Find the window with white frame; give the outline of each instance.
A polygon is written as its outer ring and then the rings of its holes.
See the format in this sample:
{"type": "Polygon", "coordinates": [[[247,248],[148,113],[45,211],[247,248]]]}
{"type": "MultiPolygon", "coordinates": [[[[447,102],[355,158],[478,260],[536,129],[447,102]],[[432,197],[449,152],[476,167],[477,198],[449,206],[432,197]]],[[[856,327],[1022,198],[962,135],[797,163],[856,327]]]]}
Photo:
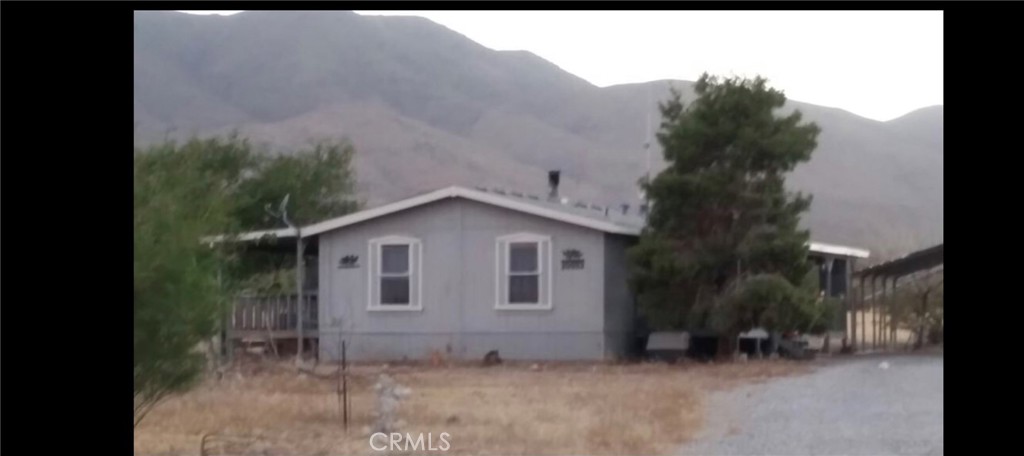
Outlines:
{"type": "Polygon", "coordinates": [[[496,307],[512,309],[546,309],[551,307],[550,293],[551,259],[550,237],[528,233],[521,233],[498,238],[496,250],[497,261],[496,282],[496,307]]]}
{"type": "Polygon", "coordinates": [[[369,289],[369,309],[374,310],[420,310],[421,283],[420,274],[422,262],[421,245],[418,239],[398,236],[391,236],[370,240],[369,265],[370,278],[369,289]]]}

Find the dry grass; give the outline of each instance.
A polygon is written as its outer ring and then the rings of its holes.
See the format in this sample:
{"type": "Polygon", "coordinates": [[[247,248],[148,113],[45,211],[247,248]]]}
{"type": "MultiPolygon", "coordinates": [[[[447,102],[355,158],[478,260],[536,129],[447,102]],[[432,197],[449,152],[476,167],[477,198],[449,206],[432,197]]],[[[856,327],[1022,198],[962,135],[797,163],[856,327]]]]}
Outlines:
{"type": "MultiPolygon", "coordinates": [[[[701,429],[702,397],[709,391],[807,370],[805,365],[781,361],[737,364],[672,366],[661,364],[547,364],[534,371],[529,364],[509,364],[488,368],[472,366],[425,367],[393,366],[385,369],[400,383],[413,389],[400,411],[405,433],[433,433],[436,447],[441,432],[449,433],[450,454],[520,454],[537,455],[612,454],[629,455],[670,453],[701,429]]],[[[357,366],[351,369],[350,389],[352,409],[349,433],[343,431],[333,380],[298,374],[281,365],[258,372],[230,372],[220,381],[211,380],[187,394],[171,399],[155,408],[135,432],[135,454],[199,454],[200,438],[205,434],[238,437],[231,454],[304,455],[350,455],[378,453],[369,447],[367,429],[373,419],[372,384],[383,366],[357,366]]],[[[329,373],[334,369],[323,366],[319,372],[329,373]]]]}

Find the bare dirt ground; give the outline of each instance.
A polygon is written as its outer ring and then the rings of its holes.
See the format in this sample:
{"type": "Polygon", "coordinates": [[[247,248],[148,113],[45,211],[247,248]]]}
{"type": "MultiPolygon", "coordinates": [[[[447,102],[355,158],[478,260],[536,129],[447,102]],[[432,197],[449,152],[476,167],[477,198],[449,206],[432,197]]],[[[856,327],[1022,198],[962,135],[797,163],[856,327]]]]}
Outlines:
{"type": "Polygon", "coordinates": [[[943,455],[943,360],[941,350],[937,353],[919,354],[876,354],[843,358],[823,363],[812,374],[779,379],[765,384],[748,386],[714,393],[707,402],[707,424],[699,438],[682,448],[681,454],[707,456],[789,455],[796,456],[854,455],[875,456],[902,455],[943,455]]]}
{"type": "Polygon", "coordinates": [[[450,454],[608,455],[670,454],[677,451],[680,444],[694,438],[702,428],[706,395],[713,392],[812,370],[809,364],[783,361],[762,361],[719,365],[613,364],[529,364],[509,363],[486,368],[475,365],[447,366],[356,366],[350,369],[351,418],[349,432],[343,431],[332,366],[321,366],[315,375],[299,374],[287,364],[263,364],[231,371],[219,380],[211,379],[186,394],[174,397],[157,406],[135,430],[135,455],[199,455],[200,441],[204,435],[214,435],[214,454],[309,455],[361,455],[378,453],[370,449],[368,428],[373,421],[374,403],[372,384],[382,371],[413,391],[400,408],[399,417],[405,422],[401,432],[449,434],[450,454]]]}

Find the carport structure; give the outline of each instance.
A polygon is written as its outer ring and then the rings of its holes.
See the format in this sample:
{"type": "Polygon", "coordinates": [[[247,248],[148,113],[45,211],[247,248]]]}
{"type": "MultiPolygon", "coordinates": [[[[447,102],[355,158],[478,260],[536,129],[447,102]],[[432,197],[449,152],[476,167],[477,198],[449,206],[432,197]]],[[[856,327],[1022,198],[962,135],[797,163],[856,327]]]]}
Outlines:
{"type": "Polygon", "coordinates": [[[896,347],[898,322],[894,318],[893,309],[896,288],[900,286],[900,280],[904,278],[911,279],[921,274],[926,277],[943,266],[943,243],[929,248],[913,252],[903,257],[860,270],[853,274],[854,279],[859,281],[860,288],[859,299],[853,300],[850,327],[852,336],[850,340],[853,348],[866,349],[870,338],[870,349],[887,349],[896,347]],[[867,334],[870,325],[871,337],[867,334]]]}

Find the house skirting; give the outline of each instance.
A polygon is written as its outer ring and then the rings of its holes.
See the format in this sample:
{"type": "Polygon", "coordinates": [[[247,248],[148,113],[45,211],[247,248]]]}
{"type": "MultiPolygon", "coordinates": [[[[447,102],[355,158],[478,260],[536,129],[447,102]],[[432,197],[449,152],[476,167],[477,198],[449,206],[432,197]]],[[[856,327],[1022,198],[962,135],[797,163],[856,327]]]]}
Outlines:
{"type": "Polygon", "coordinates": [[[622,355],[627,346],[624,335],[615,335],[601,331],[587,332],[563,332],[421,333],[417,334],[401,333],[367,333],[349,332],[343,333],[321,331],[319,344],[320,360],[331,361],[340,359],[340,340],[345,340],[347,360],[359,361],[428,360],[435,352],[448,359],[461,360],[480,360],[490,351],[497,350],[503,360],[561,360],[572,361],[609,359],[622,355]]]}

